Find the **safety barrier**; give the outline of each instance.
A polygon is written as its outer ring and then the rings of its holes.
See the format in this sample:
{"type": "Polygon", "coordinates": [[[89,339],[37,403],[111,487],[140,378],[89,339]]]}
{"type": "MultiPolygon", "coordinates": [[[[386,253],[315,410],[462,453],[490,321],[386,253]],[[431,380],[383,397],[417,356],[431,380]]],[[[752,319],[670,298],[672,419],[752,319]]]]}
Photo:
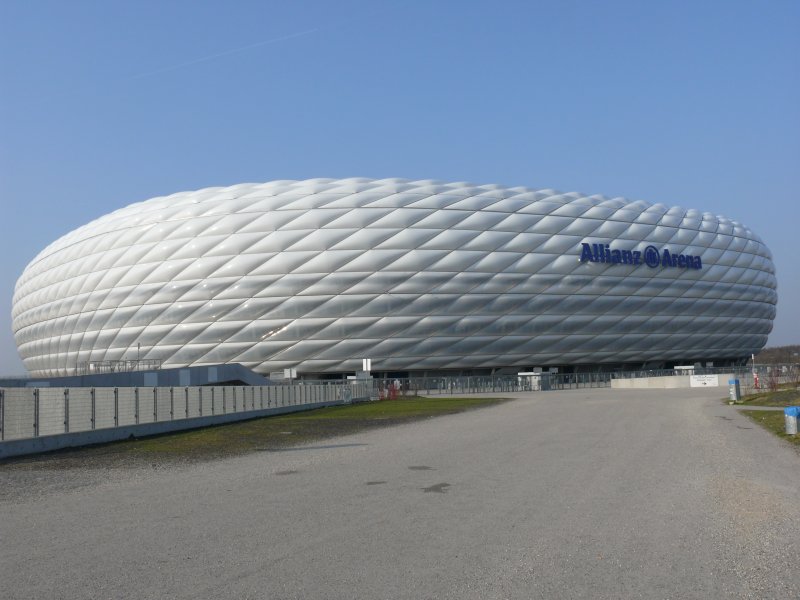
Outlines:
{"type": "Polygon", "coordinates": [[[247,386],[100,388],[0,388],[0,458],[55,449],[181,430],[275,414],[279,414],[370,399],[372,384],[365,382],[342,383],[247,386]]]}

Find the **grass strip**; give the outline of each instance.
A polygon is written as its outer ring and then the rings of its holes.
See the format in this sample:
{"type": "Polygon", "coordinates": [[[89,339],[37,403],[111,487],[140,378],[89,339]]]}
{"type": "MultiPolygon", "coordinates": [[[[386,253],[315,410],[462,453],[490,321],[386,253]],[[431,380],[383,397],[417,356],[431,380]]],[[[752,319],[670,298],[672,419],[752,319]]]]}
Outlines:
{"type": "Polygon", "coordinates": [[[158,466],[165,462],[210,460],[258,451],[275,451],[341,435],[351,434],[366,430],[411,422],[432,417],[457,413],[497,404],[507,400],[494,398],[425,398],[413,396],[389,400],[323,408],[283,415],[264,417],[238,422],[83,448],[66,450],[30,457],[11,459],[0,468],[40,466],[44,468],[66,468],[82,466],[119,467],[143,465],[158,466]]]}
{"type": "Polygon", "coordinates": [[[800,447],[800,435],[789,435],[785,434],[785,423],[783,411],[740,410],[740,412],[748,417],[766,429],[774,433],[779,437],[788,441],[800,447]]]}
{"type": "Polygon", "coordinates": [[[736,405],[749,406],[787,407],[786,406],[800,405],[800,390],[794,388],[790,389],[782,389],[775,391],[767,391],[749,395],[742,397],[741,401],[735,403],[736,405]]]}

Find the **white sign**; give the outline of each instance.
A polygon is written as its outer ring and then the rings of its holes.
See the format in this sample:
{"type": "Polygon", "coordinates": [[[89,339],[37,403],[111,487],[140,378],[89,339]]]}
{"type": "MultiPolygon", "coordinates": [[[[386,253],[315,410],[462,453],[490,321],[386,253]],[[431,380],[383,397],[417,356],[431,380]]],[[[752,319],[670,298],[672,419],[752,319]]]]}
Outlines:
{"type": "Polygon", "coordinates": [[[718,387],[719,384],[718,379],[718,375],[690,375],[690,387],[718,387]]]}
{"type": "Polygon", "coordinates": [[[279,380],[292,379],[297,378],[297,373],[296,369],[292,368],[288,368],[281,371],[270,372],[269,378],[273,380],[279,380]]]}

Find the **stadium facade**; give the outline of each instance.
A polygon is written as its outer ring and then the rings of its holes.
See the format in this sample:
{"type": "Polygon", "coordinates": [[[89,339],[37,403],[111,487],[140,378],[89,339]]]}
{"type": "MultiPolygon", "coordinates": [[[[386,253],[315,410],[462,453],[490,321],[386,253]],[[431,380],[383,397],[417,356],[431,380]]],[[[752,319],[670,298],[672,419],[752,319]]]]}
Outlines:
{"type": "Polygon", "coordinates": [[[73,375],[81,363],[138,359],[157,360],[170,367],[238,362],[263,374],[291,367],[303,375],[358,371],[362,358],[371,358],[374,371],[416,373],[449,370],[464,372],[556,366],[571,369],[659,366],[713,361],[718,365],[740,362],[765,345],[776,312],[776,274],[769,251],[759,237],[738,222],[708,213],[619,198],[494,185],[356,178],[276,181],[179,193],[133,204],[102,217],[58,239],[35,257],[18,280],[13,301],[13,331],[24,364],[35,377],[73,375]]]}

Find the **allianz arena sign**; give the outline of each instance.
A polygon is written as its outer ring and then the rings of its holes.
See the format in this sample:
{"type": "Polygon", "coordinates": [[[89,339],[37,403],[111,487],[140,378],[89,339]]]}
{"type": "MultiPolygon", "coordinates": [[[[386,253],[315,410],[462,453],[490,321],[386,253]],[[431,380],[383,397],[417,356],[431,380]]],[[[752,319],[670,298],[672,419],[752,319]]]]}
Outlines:
{"type": "Polygon", "coordinates": [[[137,358],[160,361],[164,367],[240,363],[263,374],[293,368],[300,375],[358,371],[364,357],[372,358],[374,372],[421,372],[582,365],[637,365],[662,362],[735,361],[762,349],[771,330],[777,301],[775,270],[769,250],[757,235],[740,223],[712,213],[619,198],[518,187],[423,180],[350,178],[270,181],[188,191],[139,202],[111,212],[55,240],[30,262],[16,283],[11,325],[25,367],[36,377],[72,375],[79,364],[137,358]]]}
{"type": "Polygon", "coordinates": [[[609,244],[599,243],[590,244],[585,242],[581,244],[580,262],[587,262],[634,265],[646,265],[651,268],[662,267],[668,268],[673,267],[698,270],[702,269],[702,261],[700,256],[685,254],[679,254],[672,252],[666,247],[661,253],[658,248],[652,245],[647,246],[643,251],[613,248],[609,244]]]}

